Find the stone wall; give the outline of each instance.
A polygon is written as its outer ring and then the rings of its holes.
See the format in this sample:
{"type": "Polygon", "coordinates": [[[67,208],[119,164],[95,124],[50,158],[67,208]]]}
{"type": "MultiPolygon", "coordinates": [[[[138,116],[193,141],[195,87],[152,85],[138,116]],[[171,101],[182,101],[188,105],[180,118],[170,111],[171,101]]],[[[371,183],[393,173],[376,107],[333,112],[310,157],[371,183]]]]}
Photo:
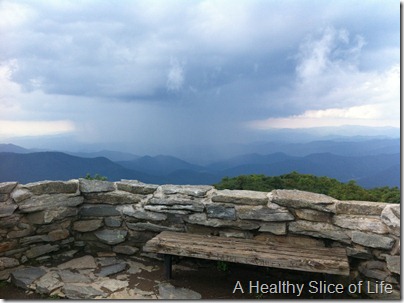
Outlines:
{"type": "Polygon", "coordinates": [[[273,243],[290,241],[296,244],[307,246],[346,247],[351,267],[350,281],[365,280],[372,284],[384,281],[394,286],[394,295],[399,295],[400,282],[400,206],[395,204],[355,201],[340,201],[328,196],[295,190],[274,190],[270,193],[262,192],[231,190],[217,190],[210,186],[154,185],[128,180],[117,182],[79,180],[65,181],[43,181],[24,185],[14,182],[0,183],[0,280],[8,279],[11,272],[20,265],[33,263],[37,264],[45,260],[70,258],[80,251],[94,253],[98,251],[110,251],[120,254],[132,255],[139,252],[145,242],[163,230],[216,235],[226,237],[253,238],[273,243]]]}

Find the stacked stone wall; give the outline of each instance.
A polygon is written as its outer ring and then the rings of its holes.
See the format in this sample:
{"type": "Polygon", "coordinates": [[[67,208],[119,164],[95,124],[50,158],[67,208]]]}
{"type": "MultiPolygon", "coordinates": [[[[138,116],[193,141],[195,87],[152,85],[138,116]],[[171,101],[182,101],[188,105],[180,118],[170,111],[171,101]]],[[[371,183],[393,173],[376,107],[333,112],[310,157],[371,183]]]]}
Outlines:
{"type": "Polygon", "coordinates": [[[24,184],[13,182],[0,183],[0,280],[8,279],[12,271],[25,264],[38,263],[51,259],[62,260],[69,258],[82,251],[93,253],[102,251],[126,255],[139,254],[145,242],[164,230],[229,237],[252,238],[271,243],[288,242],[305,246],[345,247],[349,258],[351,269],[350,282],[364,280],[375,286],[381,280],[394,286],[394,296],[399,295],[400,285],[400,206],[396,204],[356,201],[340,201],[328,196],[295,190],[274,190],[269,193],[263,192],[232,190],[217,190],[210,186],[170,185],[153,185],[131,180],[112,182],[80,179],[67,181],[47,181],[24,184]]]}

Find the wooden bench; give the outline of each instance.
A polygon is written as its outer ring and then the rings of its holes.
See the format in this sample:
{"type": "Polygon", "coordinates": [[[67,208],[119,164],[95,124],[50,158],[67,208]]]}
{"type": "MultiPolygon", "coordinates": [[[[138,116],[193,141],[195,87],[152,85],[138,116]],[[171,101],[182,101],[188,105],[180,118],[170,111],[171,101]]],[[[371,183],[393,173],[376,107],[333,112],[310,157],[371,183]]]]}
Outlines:
{"type": "Polygon", "coordinates": [[[172,279],[171,258],[172,255],[214,260],[255,265],[268,267],[340,275],[349,276],[349,268],[348,259],[344,248],[307,247],[295,246],[288,244],[269,244],[258,240],[231,238],[164,231],[147,242],[143,248],[144,252],[152,252],[164,255],[165,271],[167,279],[172,279]]]}

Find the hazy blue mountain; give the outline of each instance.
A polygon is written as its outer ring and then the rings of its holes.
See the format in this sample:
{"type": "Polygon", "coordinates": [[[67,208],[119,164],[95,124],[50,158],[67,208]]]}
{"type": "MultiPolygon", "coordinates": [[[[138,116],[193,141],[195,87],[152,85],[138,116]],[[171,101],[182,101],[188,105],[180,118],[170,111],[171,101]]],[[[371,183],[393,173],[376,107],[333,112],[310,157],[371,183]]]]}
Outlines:
{"type": "Polygon", "coordinates": [[[137,159],[130,161],[122,161],[116,162],[124,167],[131,169],[140,171],[155,175],[166,175],[178,170],[187,170],[198,171],[204,168],[190,163],[180,159],[172,156],[163,155],[159,155],[154,157],[148,156],[140,157],[137,159]]]}
{"type": "Polygon", "coordinates": [[[29,150],[19,146],[12,144],[0,144],[0,152],[20,153],[27,153],[31,152],[29,150]]]}
{"type": "Polygon", "coordinates": [[[102,151],[94,152],[64,152],[71,155],[85,158],[89,158],[104,157],[110,160],[115,162],[122,161],[131,161],[140,158],[140,156],[135,155],[131,153],[127,153],[116,151],[104,150],[100,150],[102,151]]]}
{"type": "Polygon", "coordinates": [[[97,173],[106,177],[112,181],[123,179],[141,179],[145,182],[149,182],[154,181],[146,174],[127,169],[105,158],[82,158],[69,155],[59,152],[41,152],[39,153],[18,154],[16,153],[0,153],[0,182],[9,181],[17,181],[21,183],[25,183],[43,180],[68,180],[83,177],[88,173],[93,174],[97,173]]]}

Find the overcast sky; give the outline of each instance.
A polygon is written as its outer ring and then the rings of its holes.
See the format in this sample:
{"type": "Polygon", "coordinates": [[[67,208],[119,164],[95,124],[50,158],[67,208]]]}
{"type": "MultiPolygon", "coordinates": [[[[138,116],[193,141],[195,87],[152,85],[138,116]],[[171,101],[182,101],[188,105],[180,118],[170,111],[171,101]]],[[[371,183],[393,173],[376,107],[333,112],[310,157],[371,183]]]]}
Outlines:
{"type": "Polygon", "coordinates": [[[66,148],[73,148],[77,143],[119,147],[137,154],[167,152],[188,144],[209,144],[258,140],[273,128],[303,128],[348,125],[400,127],[400,3],[396,0],[271,1],[267,0],[191,1],[153,0],[137,1],[17,1],[1,0],[0,5],[0,142],[49,142],[49,148],[63,142],[66,148]]]}

